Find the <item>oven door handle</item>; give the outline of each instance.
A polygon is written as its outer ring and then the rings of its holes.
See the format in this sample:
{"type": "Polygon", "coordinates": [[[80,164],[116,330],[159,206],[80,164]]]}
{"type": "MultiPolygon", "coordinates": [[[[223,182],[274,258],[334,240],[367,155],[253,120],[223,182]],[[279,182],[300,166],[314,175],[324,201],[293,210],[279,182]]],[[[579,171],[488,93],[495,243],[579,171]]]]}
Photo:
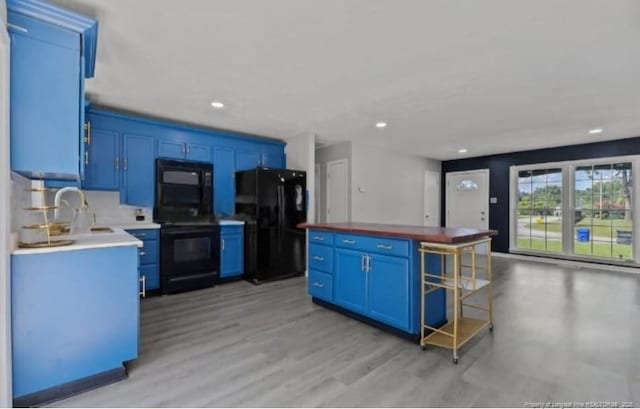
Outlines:
{"type": "Polygon", "coordinates": [[[203,229],[205,228],[196,228],[192,229],[180,230],[162,231],[164,237],[175,237],[187,235],[191,235],[195,234],[197,235],[210,234],[214,235],[214,236],[218,234],[218,229],[214,228],[214,229],[209,228],[203,229]]]}

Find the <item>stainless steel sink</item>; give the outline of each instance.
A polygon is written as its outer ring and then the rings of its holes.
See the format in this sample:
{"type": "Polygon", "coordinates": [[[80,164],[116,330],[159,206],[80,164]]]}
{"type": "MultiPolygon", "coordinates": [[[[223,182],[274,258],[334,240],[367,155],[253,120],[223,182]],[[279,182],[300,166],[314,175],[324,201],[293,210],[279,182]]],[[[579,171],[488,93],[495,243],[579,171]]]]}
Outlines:
{"type": "Polygon", "coordinates": [[[90,230],[93,233],[113,233],[114,231],[109,227],[91,227],[90,230]]]}

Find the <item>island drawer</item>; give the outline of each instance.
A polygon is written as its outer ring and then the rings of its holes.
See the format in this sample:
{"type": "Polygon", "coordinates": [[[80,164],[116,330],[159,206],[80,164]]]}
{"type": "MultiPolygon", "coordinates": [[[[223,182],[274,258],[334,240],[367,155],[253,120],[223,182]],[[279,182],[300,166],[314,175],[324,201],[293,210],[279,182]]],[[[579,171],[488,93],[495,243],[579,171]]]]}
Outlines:
{"type": "Polygon", "coordinates": [[[336,234],[335,238],[337,247],[348,248],[367,252],[391,255],[401,257],[409,257],[409,240],[395,239],[379,236],[368,236],[348,234],[336,234]]]}
{"type": "Polygon", "coordinates": [[[158,240],[159,236],[159,229],[136,229],[132,230],[127,230],[127,232],[135,237],[140,240],[158,240]]]}
{"type": "Polygon", "coordinates": [[[332,273],[333,261],[333,248],[331,247],[314,244],[310,244],[308,254],[309,260],[309,269],[313,269],[323,271],[328,273],[332,273]]]}
{"type": "Polygon", "coordinates": [[[322,231],[316,230],[309,230],[309,243],[315,243],[327,245],[333,245],[333,233],[329,232],[322,231]]]}
{"type": "Polygon", "coordinates": [[[328,301],[332,301],[333,290],[332,287],[332,276],[326,273],[325,273],[310,269],[308,279],[308,292],[311,296],[319,298],[328,301]]]}

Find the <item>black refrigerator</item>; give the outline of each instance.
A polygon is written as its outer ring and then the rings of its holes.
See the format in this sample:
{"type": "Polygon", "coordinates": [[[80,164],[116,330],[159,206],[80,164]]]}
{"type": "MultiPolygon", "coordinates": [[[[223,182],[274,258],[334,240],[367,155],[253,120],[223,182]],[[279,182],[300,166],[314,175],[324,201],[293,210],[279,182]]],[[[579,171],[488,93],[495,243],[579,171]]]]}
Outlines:
{"type": "Polygon", "coordinates": [[[256,284],[267,281],[295,276],[303,275],[306,268],[306,231],[295,226],[306,221],[307,209],[306,172],[286,169],[256,168],[257,169],[236,172],[236,197],[235,206],[236,216],[245,220],[245,278],[256,284]]]}

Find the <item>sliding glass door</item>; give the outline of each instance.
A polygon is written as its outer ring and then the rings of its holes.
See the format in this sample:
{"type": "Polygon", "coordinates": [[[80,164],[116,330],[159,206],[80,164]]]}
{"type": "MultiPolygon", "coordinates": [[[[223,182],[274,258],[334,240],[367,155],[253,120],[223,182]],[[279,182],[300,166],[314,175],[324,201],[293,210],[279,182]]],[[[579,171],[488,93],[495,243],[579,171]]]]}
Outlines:
{"type": "Polygon", "coordinates": [[[633,198],[634,168],[633,163],[637,158],[624,157],[619,160],[605,159],[512,167],[511,177],[512,181],[512,233],[511,246],[513,250],[537,254],[552,254],[575,258],[598,259],[613,261],[633,261],[635,240],[633,216],[635,205],[633,198]]]}
{"type": "Polygon", "coordinates": [[[574,179],[574,193],[576,214],[574,244],[574,254],[579,255],[626,260],[632,259],[632,240],[633,234],[632,211],[632,166],[630,162],[621,163],[584,165],[576,167],[574,179]]]}

